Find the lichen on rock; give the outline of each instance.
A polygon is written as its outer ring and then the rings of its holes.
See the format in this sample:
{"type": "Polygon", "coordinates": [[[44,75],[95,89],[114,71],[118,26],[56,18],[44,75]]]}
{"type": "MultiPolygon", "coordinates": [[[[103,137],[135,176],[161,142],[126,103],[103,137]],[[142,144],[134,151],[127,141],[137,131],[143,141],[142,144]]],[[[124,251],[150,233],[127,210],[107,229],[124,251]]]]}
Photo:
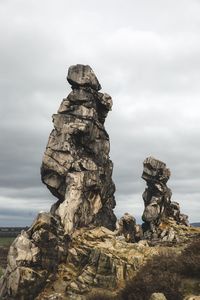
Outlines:
{"type": "Polygon", "coordinates": [[[126,242],[130,242],[132,243],[140,241],[143,237],[143,232],[141,226],[142,225],[136,224],[136,220],[133,216],[128,213],[125,213],[120,219],[117,223],[117,234],[125,237],[126,242]]]}

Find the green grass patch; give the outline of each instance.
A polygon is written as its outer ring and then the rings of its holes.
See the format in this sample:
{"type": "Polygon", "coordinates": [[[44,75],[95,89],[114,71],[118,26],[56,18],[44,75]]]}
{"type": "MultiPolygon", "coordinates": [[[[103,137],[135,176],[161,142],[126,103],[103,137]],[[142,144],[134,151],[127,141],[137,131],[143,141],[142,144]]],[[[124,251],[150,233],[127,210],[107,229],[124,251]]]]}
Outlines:
{"type": "Polygon", "coordinates": [[[14,241],[15,237],[0,237],[0,247],[9,247],[13,241],[14,241]]]}

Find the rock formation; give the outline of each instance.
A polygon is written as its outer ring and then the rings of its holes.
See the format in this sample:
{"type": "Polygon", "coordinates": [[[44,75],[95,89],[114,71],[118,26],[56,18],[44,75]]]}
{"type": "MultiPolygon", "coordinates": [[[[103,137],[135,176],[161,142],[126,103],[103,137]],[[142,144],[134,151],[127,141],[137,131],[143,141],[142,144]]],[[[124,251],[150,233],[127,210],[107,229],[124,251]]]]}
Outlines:
{"type": "Polygon", "coordinates": [[[116,218],[113,212],[115,204],[114,192],[115,186],[112,180],[112,173],[113,165],[109,158],[109,137],[103,125],[108,112],[112,106],[112,100],[109,95],[98,92],[101,87],[92,69],[88,66],[77,65],[69,68],[67,79],[72,86],[72,91],[67,98],[63,100],[57,114],[53,115],[54,128],[50,136],[44,156],[41,171],[42,180],[58,200],[51,208],[50,213],[40,213],[28,231],[22,232],[11,245],[8,256],[8,263],[5,273],[0,282],[0,299],[33,300],[46,283],[46,280],[52,280],[54,275],[57,271],[58,265],[66,260],[71,239],[68,233],[72,233],[77,228],[91,225],[102,226],[115,230],[116,218]]]}
{"type": "Polygon", "coordinates": [[[110,291],[115,293],[123,286],[126,280],[128,280],[134,276],[142,265],[153,255],[158,254],[158,248],[149,247],[145,240],[138,243],[127,243],[124,237],[118,236],[113,232],[103,227],[97,227],[99,228],[90,229],[86,228],[78,229],[72,234],[72,242],[68,252],[69,253],[65,264],[60,264],[58,272],[54,281],[48,283],[42,293],[38,296],[37,300],[51,299],[56,294],[55,291],[60,294],[60,299],[87,300],[87,294],[96,289],[110,291]]]}
{"type": "Polygon", "coordinates": [[[140,225],[136,224],[136,220],[133,216],[128,213],[125,213],[123,217],[119,220],[118,225],[118,233],[119,237],[121,235],[125,237],[126,242],[130,242],[132,243],[137,242],[142,239],[143,235],[142,229],[140,225]]]}
{"type": "Polygon", "coordinates": [[[162,293],[153,293],[150,298],[149,300],[167,300],[164,294],[162,293]]]}
{"type": "Polygon", "coordinates": [[[98,92],[101,87],[94,73],[90,67],[86,65],[77,65],[69,67],[67,79],[72,86],[72,91],[67,98],[63,99],[57,114],[53,115],[54,128],[50,135],[43,159],[41,170],[42,181],[46,184],[51,193],[58,198],[58,202],[53,205],[51,210],[52,214],[59,216],[66,232],[70,233],[76,228],[89,225],[104,226],[112,230],[115,229],[116,218],[113,212],[115,205],[114,193],[115,191],[115,186],[112,180],[112,173],[113,165],[109,157],[109,137],[104,127],[104,122],[107,115],[112,106],[112,100],[109,95],[98,92]]]}
{"type": "Polygon", "coordinates": [[[67,79],[72,86],[72,92],[62,102],[57,114],[53,115],[54,128],[50,135],[44,156],[41,171],[42,180],[51,192],[58,200],[48,213],[43,212],[39,214],[29,229],[20,233],[11,246],[8,255],[8,263],[4,274],[0,280],[0,300],[62,300],[66,299],[86,300],[88,294],[99,289],[107,290],[114,295],[122,288],[126,281],[137,275],[138,270],[143,266],[150,257],[159,253],[160,245],[151,246],[151,241],[155,238],[165,241],[178,241],[185,242],[192,236],[199,235],[199,230],[188,227],[187,216],[181,214],[179,204],[171,201],[171,190],[166,186],[171,173],[164,163],[151,157],[147,158],[144,162],[144,170],[142,177],[147,183],[147,187],[143,195],[145,206],[143,217],[143,233],[141,226],[136,224],[136,219],[127,213],[120,219],[116,230],[116,218],[113,212],[115,201],[114,195],[115,187],[112,178],[112,163],[109,158],[109,138],[104,127],[104,122],[107,115],[112,106],[112,100],[110,96],[99,92],[101,87],[92,69],[88,66],[77,65],[69,68],[67,79]]]}
{"type": "Polygon", "coordinates": [[[0,299],[11,300],[15,299],[18,300],[33,300],[45,284],[48,277],[53,278],[57,270],[58,265],[66,260],[68,246],[69,244],[69,238],[65,233],[58,219],[54,217],[49,213],[40,213],[30,228],[26,231],[22,231],[20,235],[15,239],[10,248],[8,255],[7,264],[8,264],[5,272],[0,282],[0,299]]]}
{"type": "Polygon", "coordinates": [[[143,213],[142,218],[145,223],[143,224],[144,234],[145,238],[151,239],[154,238],[158,238],[160,233],[160,238],[165,240],[167,233],[169,240],[173,240],[174,236],[174,232],[173,234],[170,228],[168,232],[160,232],[159,226],[162,221],[166,221],[167,219],[171,219],[177,222],[177,224],[189,225],[187,216],[180,213],[180,208],[178,202],[171,202],[172,191],[167,187],[167,182],[170,177],[170,170],[167,168],[165,163],[156,159],[152,157],[149,157],[144,160],[143,166],[144,166],[142,177],[147,183],[147,187],[144,192],[143,197],[145,208],[143,213]]]}
{"type": "MultiPolygon", "coordinates": [[[[182,239],[183,243],[168,246],[163,243],[151,246],[149,241],[143,240],[136,243],[127,243],[124,236],[118,236],[116,232],[111,231],[103,227],[77,229],[71,236],[72,241],[68,250],[68,255],[65,263],[61,263],[58,268],[55,278],[51,281],[47,281],[46,285],[35,300],[50,300],[54,299],[65,300],[88,300],[88,295],[93,292],[104,291],[109,292],[113,295],[118,294],[126,282],[135,277],[148,260],[160,254],[168,252],[180,254],[183,249],[183,245],[187,245],[188,242],[191,242],[190,236],[198,238],[200,233],[200,229],[182,225],[176,225],[173,222],[172,227],[175,233],[182,239]]],[[[111,296],[110,300],[119,299],[124,300],[129,298],[112,298],[111,296]]],[[[144,282],[148,285],[148,276],[144,282]]],[[[97,297],[93,299],[102,299],[97,297]]]]}

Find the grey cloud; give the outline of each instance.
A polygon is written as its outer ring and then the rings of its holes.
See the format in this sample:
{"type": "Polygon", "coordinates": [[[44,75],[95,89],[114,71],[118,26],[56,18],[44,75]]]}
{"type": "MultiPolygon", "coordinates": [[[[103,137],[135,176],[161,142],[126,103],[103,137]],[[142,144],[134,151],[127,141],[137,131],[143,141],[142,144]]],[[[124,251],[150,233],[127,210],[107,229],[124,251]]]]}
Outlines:
{"type": "Polygon", "coordinates": [[[16,199],[21,199],[22,201],[26,200],[25,201],[30,198],[30,195],[33,195],[33,199],[41,200],[39,201],[42,203],[48,203],[53,199],[55,200],[56,198],[52,196],[52,197],[53,198],[49,197],[49,194],[43,184],[39,182],[37,186],[32,185],[31,187],[25,186],[27,187],[24,187],[25,185],[22,187],[21,188],[12,186],[12,188],[2,187],[0,189],[0,194],[4,197],[16,199]]]}

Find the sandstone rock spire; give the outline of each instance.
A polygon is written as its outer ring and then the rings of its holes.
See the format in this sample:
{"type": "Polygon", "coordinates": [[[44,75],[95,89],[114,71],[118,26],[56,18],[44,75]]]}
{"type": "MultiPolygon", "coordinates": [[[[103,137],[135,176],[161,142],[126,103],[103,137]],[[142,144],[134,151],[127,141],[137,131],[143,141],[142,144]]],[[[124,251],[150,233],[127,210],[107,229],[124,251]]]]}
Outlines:
{"type": "MultiPolygon", "coordinates": [[[[173,220],[177,222],[177,224],[189,225],[187,216],[180,213],[180,207],[178,203],[171,200],[172,192],[167,186],[167,182],[170,177],[171,173],[169,168],[167,168],[165,163],[159,160],[152,157],[149,157],[144,160],[143,165],[144,167],[142,177],[147,183],[147,187],[144,192],[143,197],[145,208],[142,217],[143,221],[145,222],[143,227],[145,232],[145,238],[162,238],[166,239],[167,232],[161,232],[160,226],[161,222],[169,219],[173,220]]],[[[174,237],[171,231],[170,235],[174,237]]]]}
{"type": "Polygon", "coordinates": [[[101,87],[92,69],[88,65],[78,65],[70,66],[68,71],[67,80],[72,86],[72,92],[62,102],[57,114],[53,115],[54,128],[50,135],[44,155],[41,170],[42,181],[46,184],[51,193],[59,199],[52,207],[51,213],[60,217],[66,233],[70,233],[76,228],[92,224],[106,227],[112,230],[115,229],[116,218],[113,212],[115,205],[115,197],[114,199],[115,186],[112,180],[112,175],[113,165],[109,157],[110,146],[109,143],[109,137],[104,127],[104,122],[107,115],[112,106],[112,98],[107,94],[98,92],[101,87]]]}

